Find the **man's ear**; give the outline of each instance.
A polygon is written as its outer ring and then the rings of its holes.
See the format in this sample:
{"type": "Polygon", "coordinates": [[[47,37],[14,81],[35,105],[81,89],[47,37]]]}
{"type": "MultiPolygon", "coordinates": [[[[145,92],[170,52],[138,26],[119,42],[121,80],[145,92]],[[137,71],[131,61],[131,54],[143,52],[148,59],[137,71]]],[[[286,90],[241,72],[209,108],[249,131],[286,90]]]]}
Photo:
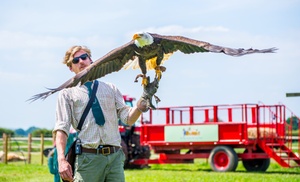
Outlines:
{"type": "Polygon", "coordinates": [[[73,71],[72,66],[69,66],[69,69],[72,73],[73,71]]]}

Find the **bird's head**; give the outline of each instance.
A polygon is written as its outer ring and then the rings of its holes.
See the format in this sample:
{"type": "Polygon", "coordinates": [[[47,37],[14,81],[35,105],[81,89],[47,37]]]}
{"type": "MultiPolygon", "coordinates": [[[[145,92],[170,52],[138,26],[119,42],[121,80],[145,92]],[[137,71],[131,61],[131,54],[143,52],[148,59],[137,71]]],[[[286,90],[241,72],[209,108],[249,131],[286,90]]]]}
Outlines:
{"type": "Polygon", "coordinates": [[[137,33],[133,35],[133,40],[134,40],[137,47],[141,47],[152,44],[153,42],[153,38],[150,34],[146,32],[141,32],[143,33],[137,33]]]}

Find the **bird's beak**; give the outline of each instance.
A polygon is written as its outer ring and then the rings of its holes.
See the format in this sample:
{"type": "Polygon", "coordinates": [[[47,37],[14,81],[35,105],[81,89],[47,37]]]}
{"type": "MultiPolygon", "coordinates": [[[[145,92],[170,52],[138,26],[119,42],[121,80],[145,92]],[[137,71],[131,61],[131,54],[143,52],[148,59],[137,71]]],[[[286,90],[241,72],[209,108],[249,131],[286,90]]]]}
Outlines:
{"type": "Polygon", "coordinates": [[[139,38],[140,38],[142,37],[138,34],[134,34],[133,36],[133,40],[135,40],[139,38]]]}

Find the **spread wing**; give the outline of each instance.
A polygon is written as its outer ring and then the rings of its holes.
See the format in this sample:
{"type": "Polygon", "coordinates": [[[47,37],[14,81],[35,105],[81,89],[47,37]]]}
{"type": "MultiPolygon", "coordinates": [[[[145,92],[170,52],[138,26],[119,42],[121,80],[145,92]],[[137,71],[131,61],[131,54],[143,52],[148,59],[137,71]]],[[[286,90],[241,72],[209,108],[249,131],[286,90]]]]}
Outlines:
{"type": "Polygon", "coordinates": [[[134,41],[131,41],[126,44],[111,51],[102,57],[97,60],[80,72],[57,88],[51,89],[49,89],[49,91],[35,95],[28,100],[30,101],[34,101],[38,99],[45,99],[52,94],[65,88],[73,87],[79,84],[80,83],[81,85],[88,81],[91,81],[104,76],[113,72],[117,72],[118,71],[129,61],[134,59],[136,55],[135,51],[134,50],[134,41]]]}
{"type": "Polygon", "coordinates": [[[150,33],[150,35],[154,37],[154,39],[158,40],[163,47],[165,53],[172,53],[179,50],[180,51],[186,54],[194,53],[199,52],[206,52],[223,53],[227,55],[234,56],[240,56],[253,53],[272,53],[277,50],[277,48],[261,49],[262,50],[256,49],[251,49],[253,48],[245,49],[241,48],[237,49],[224,47],[211,44],[207,42],[200,41],[188,38],[181,36],[166,36],[155,34],[150,33]]]}

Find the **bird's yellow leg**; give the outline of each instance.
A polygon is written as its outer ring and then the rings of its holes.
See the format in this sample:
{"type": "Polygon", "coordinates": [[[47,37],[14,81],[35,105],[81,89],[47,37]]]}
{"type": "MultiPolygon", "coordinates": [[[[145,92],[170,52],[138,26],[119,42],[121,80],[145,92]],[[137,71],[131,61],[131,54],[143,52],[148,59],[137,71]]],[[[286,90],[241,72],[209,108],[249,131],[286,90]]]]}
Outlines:
{"type": "Polygon", "coordinates": [[[148,80],[145,74],[144,76],[143,74],[142,85],[145,86],[148,84],[148,80]]]}
{"type": "Polygon", "coordinates": [[[165,67],[161,66],[157,66],[155,69],[156,74],[156,78],[159,80],[160,80],[162,76],[162,72],[163,72],[167,69],[165,67]]]}
{"type": "Polygon", "coordinates": [[[146,86],[148,84],[148,80],[146,76],[147,75],[142,74],[138,74],[140,75],[137,75],[134,82],[138,82],[138,78],[142,77],[142,81],[141,85],[146,86]]]}
{"type": "Polygon", "coordinates": [[[156,77],[159,81],[161,79],[162,73],[160,70],[161,69],[157,69],[155,70],[156,74],[156,77]]]}

